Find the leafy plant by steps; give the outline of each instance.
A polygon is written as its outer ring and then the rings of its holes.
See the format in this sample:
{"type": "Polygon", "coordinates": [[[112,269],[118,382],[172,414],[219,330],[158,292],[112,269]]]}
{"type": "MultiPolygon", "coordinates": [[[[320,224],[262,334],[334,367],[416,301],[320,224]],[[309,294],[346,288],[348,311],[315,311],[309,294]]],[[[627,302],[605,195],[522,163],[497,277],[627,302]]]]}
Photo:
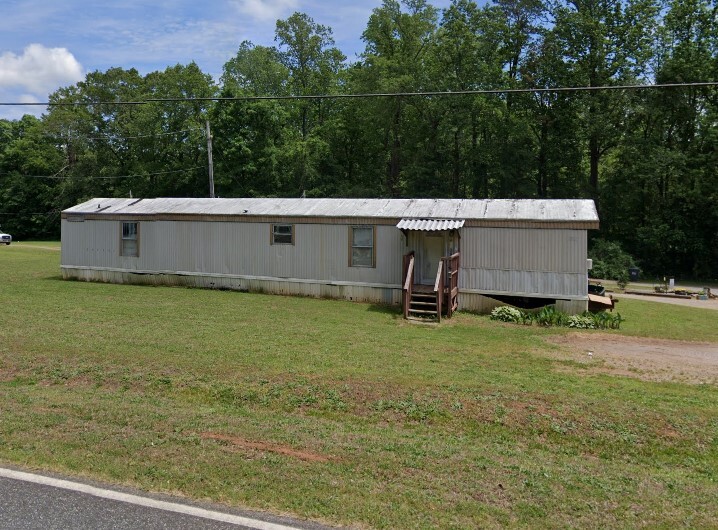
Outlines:
{"type": "Polygon", "coordinates": [[[546,327],[564,326],[579,329],[619,329],[621,324],[625,319],[618,313],[609,313],[605,312],[593,313],[587,311],[580,315],[570,315],[558,310],[553,306],[546,306],[537,312],[523,310],[509,306],[501,306],[493,309],[490,315],[491,320],[528,325],[535,325],[546,327]]]}

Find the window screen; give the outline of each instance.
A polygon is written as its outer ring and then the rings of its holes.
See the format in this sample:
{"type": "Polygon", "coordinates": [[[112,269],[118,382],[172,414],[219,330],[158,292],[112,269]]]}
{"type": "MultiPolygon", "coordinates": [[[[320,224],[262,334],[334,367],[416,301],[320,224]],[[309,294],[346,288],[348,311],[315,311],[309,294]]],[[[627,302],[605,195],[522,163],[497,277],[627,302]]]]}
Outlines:
{"type": "Polygon", "coordinates": [[[294,225],[278,224],[272,224],[272,244],[294,244],[294,225]]]}
{"type": "Polygon", "coordinates": [[[138,257],[138,253],[139,249],[138,244],[138,222],[122,222],[121,254],[122,256],[131,257],[138,257]]]}
{"type": "Polygon", "coordinates": [[[355,226],[351,228],[351,255],[350,262],[352,267],[373,267],[375,263],[374,258],[375,234],[374,227],[368,226],[355,226]]]}

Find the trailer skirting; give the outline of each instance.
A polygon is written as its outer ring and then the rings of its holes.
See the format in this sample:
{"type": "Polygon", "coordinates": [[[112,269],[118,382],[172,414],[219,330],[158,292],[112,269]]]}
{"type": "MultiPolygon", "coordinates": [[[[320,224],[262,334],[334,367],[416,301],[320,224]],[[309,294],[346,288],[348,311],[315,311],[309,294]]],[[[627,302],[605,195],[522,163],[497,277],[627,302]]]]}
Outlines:
{"type": "MultiPolygon", "coordinates": [[[[179,286],[213,289],[220,289],[273,294],[305,296],[394,305],[400,305],[402,298],[401,286],[397,284],[374,284],[340,281],[329,281],[289,278],[168,271],[146,271],[95,267],[61,266],[63,279],[125,284],[179,286]]],[[[505,304],[486,295],[499,293],[464,289],[460,288],[459,309],[488,314],[493,308],[505,304]]],[[[556,309],[572,314],[582,313],[588,306],[587,296],[543,295],[528,293],[500,293],[505,295],[528,296],[556,299],[556,309]]]]}

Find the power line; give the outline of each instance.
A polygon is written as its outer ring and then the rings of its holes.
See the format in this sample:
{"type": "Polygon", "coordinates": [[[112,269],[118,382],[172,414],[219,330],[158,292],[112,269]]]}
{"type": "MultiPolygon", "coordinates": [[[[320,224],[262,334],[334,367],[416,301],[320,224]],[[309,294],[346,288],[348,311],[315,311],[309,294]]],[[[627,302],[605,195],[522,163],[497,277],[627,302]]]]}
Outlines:
{"type": "Polygon", "coordinates": [[[23,215],[35,215],[48,216],[55,215],[60,212],[58,211],[60,210],[52,210],[54,211],[46,212],[0,212],[0,215],[10,215],[14,216],[23,215]]]}
{"type": "Polygon", "coordinates": [[[80,138],[90,140],[109,140],[117,138],[118,139],[134,139],[154,137],[174,135],[185,133],[193,131],[204,131],[204,129],[199,127],[184,130],[144,135],[128,136],[115,135],[109,134],[97,136],[90,136],[86,137],[78,135],[71,137],[76,138],[80,138]]]}
{"type": "MultiPolygon", "coordinates": [[[[196,167],[183,169],[141,174],[130,175],[110,176],[101,176],[89,177],[85,180],[95,180],[127,178],[145,177],[176,173],[187,172],[207,168],[207,166],[198,166],[196,167]]],[[[70,176],[59,176],[59,172],[53,175],[18,175],[10,172],[0,173],[1,175],[12,175],[17,177],[26,178],[46,179],[65,180],[75,178],[70,176]]]]}
{"type": "Polygon", "coordinates": [[[196,127],[183,130],[141,135],[129,136],[125,136],[110,134],[104,134],[97,136],[86,136],[76,133],[71,133],[64,137],[61,133],[55,134],[51,134],[49,133],[45,134],[46,137],[58,139],[72,139],[95,140],[129,139],[134,139],[164,136],[175,135],[195,131],[204,131],[205,129],[201,127],[196,127]]]}
{"type": "Polygon", "coordinates": [[[463,90],[457,91],[429,91],[385,93],[331,94],[305,95],[281,95],[185,98],[153,98],[136,101],[107,101],[85,102],[32,102],[28,103],[10,102],[0,102],[0,106],[76,106],[99,105],[145,105],[155,103],[178,102],[207,102],[285,100],[311,100],[334,99],[373,98],[406,97],[457,96],[468,95],[489,95],[531,93],[560,93],[610,91],[623,90],[642,90],[697,87],[711,87],[718,86],[718,81],[676,83],[641,85],[585,86],[575,87],[494,89],[463,90]]]}
{"type": "Polygon", "coordinates": [[[680,83],[653,85],[625,85],[590,87],[525,88],[509,89],[489,89],[450,91],[430,91],[386,93],[335,94],[315,95],[260,96],[246,96],[203,98],[156,98],[147,100],[146,103],[159,102],[204,101],[251,101],[256,100],[331,99],[371,98],[446,96],[477,95],[489,95],[523,93],[583,92],[585,91],[638,90],[686,87],[718,86],[718,80],[708,82],[680,83]]]}

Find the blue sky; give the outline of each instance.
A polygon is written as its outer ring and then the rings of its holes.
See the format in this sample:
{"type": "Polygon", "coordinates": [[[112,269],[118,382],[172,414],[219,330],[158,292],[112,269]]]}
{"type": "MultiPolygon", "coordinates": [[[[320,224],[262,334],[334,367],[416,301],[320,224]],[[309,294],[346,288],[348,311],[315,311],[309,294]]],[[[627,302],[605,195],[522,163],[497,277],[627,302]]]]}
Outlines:
{"type": "MultiPolygon", "coordinates": [[[[55,89],[81,81],[87,72],[118,66],[127,69],[135,67],[143,74],[173,65],[195,61],[203,71],[217,79],[225,62],[234,55],[243,39],[257,44],[273,45],[275,20],[286,18],[296,11],[307,13],[318,23],[332,27],[336,44],[350,60],[363,50],[361,36],[372,10],[381,5],[381,0],[213,0],[209,1],[183,0],[124,0],[120,1],[77,0],[2,0],[0,7],[0,102],[43,102],[55,89]]],[[[41,114],[43,107],[0,107],[0,118],[16,119],[25,113],[41,114]]],[[[451,0],[434,0],[430,3],[440,9],[448,6],[451,0]]]]}

